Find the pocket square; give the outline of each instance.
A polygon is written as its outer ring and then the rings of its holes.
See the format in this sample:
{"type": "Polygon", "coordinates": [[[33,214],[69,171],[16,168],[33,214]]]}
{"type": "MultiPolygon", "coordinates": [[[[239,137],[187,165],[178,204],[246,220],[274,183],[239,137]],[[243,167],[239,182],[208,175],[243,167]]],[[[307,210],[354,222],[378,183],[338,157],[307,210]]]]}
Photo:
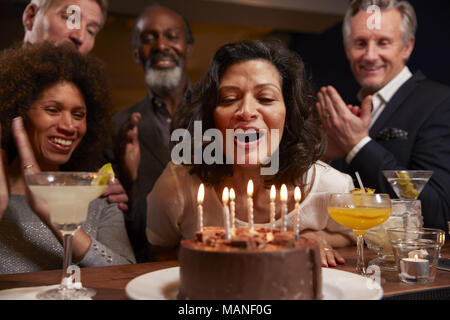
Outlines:
{"type": "Polygon", "coordinates": [[[408,137],[408,132],[404,130],[397,128],[385,128],[378,132],[374,137],[375,141],[376,140],[386,141],[396,139],[406,140],[408,137]]]}

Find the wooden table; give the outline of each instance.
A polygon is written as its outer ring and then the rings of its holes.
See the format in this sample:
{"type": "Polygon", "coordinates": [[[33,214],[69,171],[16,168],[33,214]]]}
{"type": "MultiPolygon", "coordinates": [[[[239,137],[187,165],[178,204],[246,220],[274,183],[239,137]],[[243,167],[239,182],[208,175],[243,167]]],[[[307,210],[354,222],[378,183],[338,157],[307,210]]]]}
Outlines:
{"type": "MultiPolygon", "coordinates": [[[[128,282],[136,277],[149,272],[161,269],[177,266],[178,261],[167,261],[163,262],[143,263],[140,264],[91,268],[81,268],[82,283],[86,287],[97,289],[97,294],[93,299],[100,300],[122,300],[127,299],[125,288],[128,282]]],[[[436,294],[442,298],[443,296],[449,297],[450,289],[450,271],[437,270],[435,282],[428,284],[410,284],[400,283],[397,272],[382,272],[381,275],[384,280],[382,284],[385,299],[399,298],[418,298],[423,299],[432,298],[436,298],[436,294]]],[[[39,272],[5,275],[0,275],[0,290],[14,288],[48,285],[53,285],[60,282],[61,270],[52,270],[39,272]]],[[[352,272],[354,272],[356,263],[356,247],[339,248],[339,251],[346,260],[346,264],[341,266],[336,267],[336,269],[352,272]]],[[[450,258],[450,243],[447,243],[440,252],[443,257],[450,258]]],[[[365,250],[367,262],[376,256],[369,250],[365,250]]]]}

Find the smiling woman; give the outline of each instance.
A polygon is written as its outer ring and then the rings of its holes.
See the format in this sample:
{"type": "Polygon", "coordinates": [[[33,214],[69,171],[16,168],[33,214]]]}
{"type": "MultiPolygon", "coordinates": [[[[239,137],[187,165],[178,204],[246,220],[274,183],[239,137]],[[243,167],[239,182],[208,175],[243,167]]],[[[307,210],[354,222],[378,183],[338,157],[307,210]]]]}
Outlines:
{"type": "MultiPolygon", "coordinates": [[[[74,141],[80,146],[71,148],[71,155],[63,162],[51,164],[59,166],[61,170],[95,170],[100,166],[101,156],[97,151],[102,143],[101,137],[107,136],[110,116],[108,108],[110,101],[107,82],[100,67],[101,63],[98,59],[77,57],[69,45],[63,46],[58,50],[51,44],[38,45],[30,46],[23,50],[12,48],[3,52],[1,56],[2,68],[0,75],[0,117],[3,127],[3,147],[6,152],[8,165],[17,157],[17,149],[12,137],[11,118],[23,116],[29,134],[34,134],[29,139],[35,139],[34,135],[39,135],[41,140],[39,144],[45,147],[46,143],[50,143],[50,137],[74,141]],[[70,130],[63,124],[59,129],[49,128],[44,134],[42,126],[51,126],[47,121],[62,117],[69,124],[70,130]],[[84,123],[85,128],[80,132],[78,127],[80,123],[84,123]],[[45,125],[39,119],[39,126],[36,122],[37,118],[45,120],[45,125]],[[86,112],[86,106],[89,106],[89,112],[86,112]]],[[[40,151],[33,149],[36,157],[40,157],[40,151]]],[[[35,144],[33,148],[39,147],[35,144]]]]}
{"type": "Polygon", "coordinates": [[[59,82],[46,89],[31,106],[27,114],[28,121],[27,131],[29,138],[32,142],[33,149],[36,159],[40,164],[41,169],[45,171],[57,171],[60,165],[65,164],[70,158],[73,152],[81,141],[86,132],[86,108],[83,96],[79,89],[71,82],[59,82]]]}
{"type": "MultiPolygon", "coordinates": [[[[98,151],[107,132],[109,96],[107,84],[98,60],[92,57],[84,57],[69,45],[56,47],[48,43],[5,50],[0,56],[0,114],[2,146],[7,156],[0,168],[5,167],[5,174],[0,173],[0,273],[18,273],[60,268],[63,254],[63,235],[50,218],[48,207],[38,198],[30,192],[23,176],[40,171],[98,171],[101,155],[98,151]]],[[[96,266],[133,263],[135,259],[127,236],[122,213],[115,204],[111,204],[103,197],[91,202],[86,220],[80,229],[75,232],[73,240],[73,260],[81,266],[96,266]]]]}

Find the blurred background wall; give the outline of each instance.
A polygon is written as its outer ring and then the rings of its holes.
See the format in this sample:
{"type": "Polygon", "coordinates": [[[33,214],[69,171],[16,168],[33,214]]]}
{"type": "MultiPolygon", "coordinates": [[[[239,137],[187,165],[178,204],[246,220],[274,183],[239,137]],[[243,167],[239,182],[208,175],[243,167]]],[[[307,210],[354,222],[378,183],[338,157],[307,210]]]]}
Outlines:
{"type": "MultiPolygon", "coordinates": [[[[207,68],[216,49],[225,43],[247,39],[278,38],[302,56],[317,88],[326,84],[335,85],[347,101],[354,100],[358,87],[352,78],[342,46],[341,21],[349,0],[159,0],[158,3],[171,7],[184,14],[190,22],[195,39],[193,56],[188,64],[188,73],[193,83],[198,81],[207,68]]],[[[105,61],[112,89],[114,111],[118,111],[141,100],[146,93],[142,70],[133,60],[131,44],[131,29],[138,14],[153,1],[147,0],[110,0],[110,10],[104,29],[99,33],[93,53],[105,61]]],[[[448,35],[450,30],[450,0],[413,0],[409,2],[416,8],[419,24],[416,47],[409,65],[413,71],[420,69],[430,78],[450,84],[450,40],[448,35]]],[[[29,0],[0,0],[0,50],[23,38],[22,13],[29,0]]]]}

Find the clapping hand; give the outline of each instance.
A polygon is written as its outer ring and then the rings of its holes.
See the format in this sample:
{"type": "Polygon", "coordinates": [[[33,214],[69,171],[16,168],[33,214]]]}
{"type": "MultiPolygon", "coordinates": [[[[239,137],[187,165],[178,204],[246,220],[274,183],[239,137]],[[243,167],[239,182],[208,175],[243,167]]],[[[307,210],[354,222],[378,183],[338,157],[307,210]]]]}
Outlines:
{"type": "Polygon", "coordinates": [[[344,102],[339,94],[331,85],[327,87],[322,87],[318,94],[318,100],[316,107],[321,118],[323,127],[328,137],[328,147],[325,156],[331,160],[345,157],[353,148],[357,144],[365,137],[369,135],[369,130],[371,118],[371,96],[368,96],[364,99],[360,108],[352,105],[348,105],[344,102]]]}
{"type": "Polygon", "coordinates": [[[125,124],[122,135],[123,142],[123,146],[121,152],[121,164],[126,175],[130,183],[134,183],[137,178],[140,161],[140,151],[138,131],[138,123],[141,118],[141,114],[135,111],[131,116],[129,121],[125,124]]]}

